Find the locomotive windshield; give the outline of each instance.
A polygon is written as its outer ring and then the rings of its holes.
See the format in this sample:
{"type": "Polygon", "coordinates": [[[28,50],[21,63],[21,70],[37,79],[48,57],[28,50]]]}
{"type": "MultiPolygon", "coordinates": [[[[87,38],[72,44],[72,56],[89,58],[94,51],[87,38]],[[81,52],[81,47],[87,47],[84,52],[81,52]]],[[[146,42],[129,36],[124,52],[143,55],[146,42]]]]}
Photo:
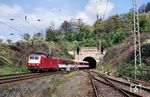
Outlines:
{"type": "Polygon", "coordinates": [[[38,60],[40,58],[37,56],[35,56],[35,60],[38,60]]]}
{"type": "Polygon", "coordinates": [[[39,56],[30,56],[29,59],[32,60],[39,60],[39,56]]]}
{"type": "Polygon", "coordinates": [[[30,56],[30,60],[34,59],[34,57],[32,56],[30,56]]]}
{"type": "Polygon", "coordinates": [[[40,63],[41,56],[37,55],[30,55],[29,58],[28,62],[31,63],[40,63]]]}

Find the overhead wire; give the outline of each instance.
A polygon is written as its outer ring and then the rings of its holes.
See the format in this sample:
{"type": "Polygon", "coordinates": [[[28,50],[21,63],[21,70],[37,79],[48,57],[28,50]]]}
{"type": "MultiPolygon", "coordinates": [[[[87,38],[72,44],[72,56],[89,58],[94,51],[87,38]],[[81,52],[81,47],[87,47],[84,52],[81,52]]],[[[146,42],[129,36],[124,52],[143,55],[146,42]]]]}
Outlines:
{"type": "Polygon", "coordinates": [[[96,3],[98,4],[98,8],[97,19],[99,19],[99,14],[101,2],[103,0],[97,0],[96,3]]]}
{"type": "MultiPolygon", "coordinates": [[[[104,8],[104,12],[101,16],[101,19],[104,20],[106,15],[109,2],[109,0],[107,0],[105,10],[104,8]]],[[[98,5],[98,9],[100,12],[100,7],[102,0],[97,0],[96,2],[98,5]]],[[[99,11],[97,14],[97,20],[98,18],[99,11]]]]}
{"type": "Polygon", "coordinates": [[[25,22],[29,24],[34,28],[37,30],[37,29],[41,30],[41,29],[35,26],[28,21],[27,16],[25,16],[25,22]]]}
{"type": "Polygon", "coordinates": [[[106,4],[106,8],[105,8],[103,16],[103,21],[104,19],[105,18],[108,6],[109,0],[107,0],[106,4]]]}
{"type": "Polygon", "coordinates": [[[0,23],[6,26],[7,26],[12,29],[20,33],[20,32],[24,32],[20,30],[19,29],[12,26],[2,21],[0,21],[0,23]]]}
{"type": "MultiPolygon", "coordinates": [[[[38,30],[36,29],[41,30],[41,34],[42,33],[44,37],[43,40],[45,38],[45,34],[42,29],[39,28],[29,22],[27,16],[24,17],[26,23],[30,25],[35,29],[38,30]]],[[[36,20],[39,22],[42,20],[38,19],[36,20]]],[[[36,34],[35,32],[34,34],[36,34]]]]}

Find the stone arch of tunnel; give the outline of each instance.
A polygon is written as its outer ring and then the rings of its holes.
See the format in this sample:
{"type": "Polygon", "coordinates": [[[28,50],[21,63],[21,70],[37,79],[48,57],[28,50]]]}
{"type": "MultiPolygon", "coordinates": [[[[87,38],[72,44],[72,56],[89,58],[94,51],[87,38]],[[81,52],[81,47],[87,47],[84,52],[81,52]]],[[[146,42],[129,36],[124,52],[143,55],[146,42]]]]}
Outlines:
{"type": "Polygon", "coordinates": [[[96,63],[97,63],[95,59],[92,57],[86,57],[82,60],[85,61],[89,62],[89,68],[93,69],[96,68],[96,63]]]}

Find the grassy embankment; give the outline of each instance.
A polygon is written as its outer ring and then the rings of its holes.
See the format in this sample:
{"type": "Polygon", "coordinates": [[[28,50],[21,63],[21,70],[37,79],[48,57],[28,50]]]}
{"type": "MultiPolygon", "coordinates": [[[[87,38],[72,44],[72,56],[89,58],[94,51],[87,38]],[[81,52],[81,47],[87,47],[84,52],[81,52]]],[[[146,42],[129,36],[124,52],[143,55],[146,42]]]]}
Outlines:
{"type": "Polygon", "coordinates": [[[29,41],[27,42],[18,42],[14,44],[10,44],[0,43],[0,75],[7,74],[14,74],[19,73],[28,72],[26,65],[26,62],[29,54],[31,54],[33,52],[49,52],[49,53],[51,52],[53,56],[64,58],[72,58],[72,56],[68,54],[68,51],[66,49],[64,44],[54,43],[50,43],[42,41],[29,41]]]}

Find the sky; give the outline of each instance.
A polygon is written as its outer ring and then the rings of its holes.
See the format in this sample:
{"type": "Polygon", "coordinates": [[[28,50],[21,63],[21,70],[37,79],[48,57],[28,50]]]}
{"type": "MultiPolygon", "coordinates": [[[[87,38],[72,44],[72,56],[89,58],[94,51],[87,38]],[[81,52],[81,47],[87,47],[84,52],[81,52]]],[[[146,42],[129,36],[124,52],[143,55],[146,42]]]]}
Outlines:
{"type": "MultiPolygon", "coordinates": [[[[58,28],[64,20],[73,20],[75,21],[80,18],[81,19],[86,23],[90,25],[91,25],[95,22],[97,13],[101,18],[102,18],[106,19],[111,16],[117,14],[119,14],[129,12],[132,7],[132,0],[107,0],[110,1],[104,0],[0,0],[0,39],[7,40],[5,39],[10,39],[14,41],[15,42],[21,39],[21,35],[23,35],[23,33],[28,33],[32,35],[38,32],[40,32],[44,33],[46,29],[47,28],[53,25],[56,28],[58,28]]],[[[138,0],[138,4],[139,6],[148,2],[150,2],[150,0],[138,0]]]]}

